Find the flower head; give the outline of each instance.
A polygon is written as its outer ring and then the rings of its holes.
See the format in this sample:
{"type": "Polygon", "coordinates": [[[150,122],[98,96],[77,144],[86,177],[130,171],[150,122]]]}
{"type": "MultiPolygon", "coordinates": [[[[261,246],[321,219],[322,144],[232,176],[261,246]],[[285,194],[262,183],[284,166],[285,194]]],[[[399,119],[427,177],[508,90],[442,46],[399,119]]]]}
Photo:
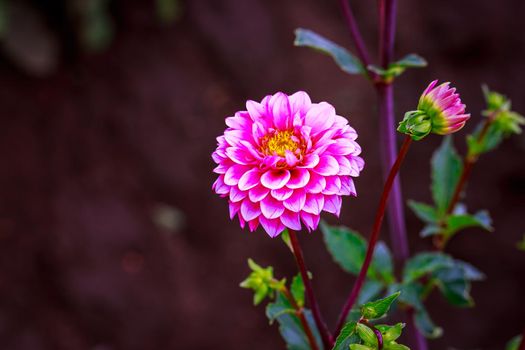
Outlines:
{"type": "Polygon", "coordinates": [[[464,126],[466,121],[470,118],[470,114],[465,114],[465,107],[455,89],[450,87],[448,82],[436,86],[438,81],[436,80],[429,84],[421,96],[416,111],[411,111],[406,113],[403,120],[398,127],[398,131],[409,135],[416,140],[420,140],[431,132],[440,135],[445,135],[453,133],[459,130],[464,126]]]}
{"type": "Polygon", "coordinates": [[[218,165],[214,170],[219,176],[213,185],[214,192],[229,199],[230,218],[237,215],[243,228],[247,222],[249,230],[254,231],[260,224],[271,237],[277,236],[286,228],[300,230],[303,224],[309,231],[317,228],[322,210],[339,216],[341,205],[341,195],[357,195],[352,178],[358,176],[364,165],[363,159],[359,156],[361,149],[356,140],[357,134],[345,118],[336,115],[334,107],[325,102],[313,103],[305,92],[298,92],[289,96],[280,92],[266,97],[259,103],[250,100],[246,104],[246,111],[237,112],[235,116],[226,118],[227,128],[223,135],[217,138],[218,146],[212,157],[218,165]]]}

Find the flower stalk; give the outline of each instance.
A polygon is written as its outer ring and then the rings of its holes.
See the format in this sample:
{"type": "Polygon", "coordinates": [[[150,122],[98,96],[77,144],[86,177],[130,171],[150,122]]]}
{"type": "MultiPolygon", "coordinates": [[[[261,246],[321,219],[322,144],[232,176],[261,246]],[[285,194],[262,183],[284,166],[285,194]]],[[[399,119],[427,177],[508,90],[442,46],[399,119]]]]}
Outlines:
{"type": "Polygon", "coordinates": [[[310,327],[305,317],[303,308],[298,305],[295,299],[287,288],[284,285],[281,291],[288,300],[292,306],[296,310],[296,314],[299,319],[307,337],[309,343],[312,350],[319,350],[317,343],[310,327]]]}
{"type": "Polygon", "coordinates": [[[290,241],[293,253],[299,270],[305,287],[306,296],[310,305],[315,323],[320,333],[323,344],[326,349],[331,349],[333,344],[333,339],[328,329],[328,328],[321,315],[320,309],[315,296],[311,282],[309,278],[302,250],[299,244],[298,238],[294,230],[289,230],[290,241]]]}
{"type": "Polygon", "coordinates": [[[338,320],[334,336],[337,337],[344,325],[348,314],[354,305],[365,281],[368,269],[372,261],[374,250],[378,240],[385,212],[388,199],[393,187],[393,185],[402,163],[407,153],[412,142],[412,138],[410,136],[406,136],[395,161],[389,173],[383,189],[376,215],[367,250],[363,264],[352,290],[349,295],[338,320]]]}

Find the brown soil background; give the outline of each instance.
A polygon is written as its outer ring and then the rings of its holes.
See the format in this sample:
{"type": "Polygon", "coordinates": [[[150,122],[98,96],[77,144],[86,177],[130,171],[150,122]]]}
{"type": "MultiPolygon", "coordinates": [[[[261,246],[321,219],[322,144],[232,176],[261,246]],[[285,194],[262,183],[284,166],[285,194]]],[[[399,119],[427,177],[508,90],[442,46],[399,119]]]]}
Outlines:
{"type": "MultiPolygon", "coordinates": [[[[330,100],[358,131],[367,166],[357,182],[359,198],[345,200],[340,222],[366,233],[371,225],[381,186],[375,95],[363,78],[344,75],[327,57],[292,45],[294,27],[309,27],[343,45],[352,47],[336,1],[306,0],[186,0],[182,19],[165,27],[154,18],[150,2],[117,2],[117,35],[110,49],[97,55],[64,55],[55,73],[38,79],[25,73],[3,57],[0,61],[0,347],[5,350],[76,349],[110,350],[115,349],[284,349],[275,325],[269,326],[262,307],[251,306],[251,293],[237,287],[248,272],[245,259],[252,257],[263,265],[272,264],[278,276],[291,276],[295,264],[280,240],[273,240],[261,233],[242,232],[237,223],[228,221],[226,202],[211,192],[213,166],[210,155],[224,127],[224,118],[242,108],[246,99],[259,99],[269,92],[307,90],[315,101],[330,100]],[[174,231],[161,230],[151,218],[159,204],[175,207],[184,215],[174,231]]],[[[525,113],[525,2],[518,0],[488,1],[436,1],[400,0],[396,57],[415,51],[430,60],[429,68],[407,72],[398,81],[396,91],[396,115],[413,108],[422,89],[433,78],[453,81],[473,116],[471,124],[455,138],[459,149],[465,150],[461,139],[480,118],[483,101],[479,85],[484,82],[512,97],[515,109],[525,113]]],[[[489,209],[496,224],[494,234],[469,229],[451,242],[449,252],[478,266],[489,278],[473,287],[476,308],[459,309],[448,306],[436,292],[428,307],[435,321],[445,329],[444,337],[431,343],[431,349],[503,349],[505,342],[522,330],[525,323],[525,254],[514,247],[525,231],[525,140],[523,136],[509,139],[501,149],[480,159],[469,186],[467,203],[472,210],[489,209]]],[[[353,281],[334,264],[324,248],[321,235],[317,232],[301,238],[322,309],[332,325],[353,281]]],[[[431,137],[412,149],[401,174],[406,197],[429,202],[429,158],[441,139],[431,137]]],[[[352,1],[364,37],[375,55],[376,29],[376,4],[372,1],[352,1]]],[[[430,243],[417,237],[422,224],[407,210],[411,251],[429,249],[430,243]]]]}

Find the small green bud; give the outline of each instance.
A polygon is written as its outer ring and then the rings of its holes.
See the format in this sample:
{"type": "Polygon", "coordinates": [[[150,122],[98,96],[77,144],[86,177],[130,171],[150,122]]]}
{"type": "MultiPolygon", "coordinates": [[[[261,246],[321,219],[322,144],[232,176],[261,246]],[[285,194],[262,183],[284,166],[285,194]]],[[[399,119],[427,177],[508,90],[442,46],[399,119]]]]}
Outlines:
{"type": "Polygon", "coordinates": [[[485,114],[495,111],[500,110],[510,110],[511,106],[511,101],[505,96],[497,92],[490,90],[486,84],[482,86],[483,93],[485,97],[487,108],[485,114]]]}
{"type": "Polygon", "coordinates": [[[378,348],[378,340],[376,335],[372,329],[365,325],[361,323],[357,323],[356,328],[356,330],[359,336],[363,341],[366,345],[371,346],[374,348],[378,348]]]}
{"type": "Polygon", "coordinates": [[[389,342],[390,342],[395,340],[401,336],[402,330],[405,326],[405,324],[403,323],[397,323],[397,324],[393,326],[385,325],[377,325],[376,327],[382,334],[384,343],[389,342]]]}
{"type": "Polygon", "coordinates": [[[252,271],[246,279],[240,283],[240,287],[253,290],[254,292],[254,305],[258,305],[268,296],[272,297],[275,290],[279,290],[284,287],[286,280],[284,279],[280,281],[274,279],[273,274],[273,267],[262,268],[251,259],[248,259],[248,265],[252,271]]]}

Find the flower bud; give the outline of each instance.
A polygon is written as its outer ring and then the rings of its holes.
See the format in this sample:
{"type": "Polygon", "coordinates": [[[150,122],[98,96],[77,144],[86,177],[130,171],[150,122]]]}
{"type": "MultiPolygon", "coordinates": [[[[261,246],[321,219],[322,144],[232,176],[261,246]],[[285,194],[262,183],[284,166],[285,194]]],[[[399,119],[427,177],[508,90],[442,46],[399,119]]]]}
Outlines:
{"type": "Polygon", "coordinates": [[[415,140],[419,140],[431,133],[442,135],[450,134],[459,130],[464,126],[466,121],[470,118],[470,114],[465,114],[465,106],[461,101],[459,94],[455,93],[455,88],[450,88],[448,82],[440,85],[436,87],[437,80],[434,80],[421,95],[416,111],[407,112],[397,130],[408,135],[409,135],[415,140]]]}

